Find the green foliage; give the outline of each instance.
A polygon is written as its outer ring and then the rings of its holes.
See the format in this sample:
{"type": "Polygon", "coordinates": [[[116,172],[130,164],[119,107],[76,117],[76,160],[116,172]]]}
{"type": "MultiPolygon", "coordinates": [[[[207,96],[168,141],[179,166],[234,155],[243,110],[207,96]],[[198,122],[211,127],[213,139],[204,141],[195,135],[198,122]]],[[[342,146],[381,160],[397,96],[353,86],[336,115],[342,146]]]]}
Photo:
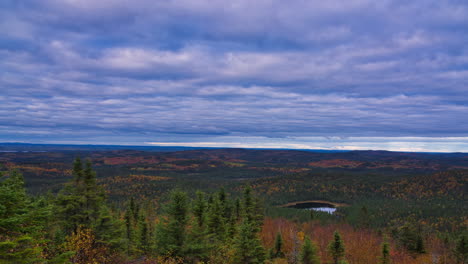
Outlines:
{"type": "Polygon", "coordinates": [[[406,223],[402,226],[396,231],[396,236],[402,246],[403,246],[408,250],[414,253],[421,254],[426,253],[424,240],[423,235],[422,226],[412,221],[406,223]]]}
{"type": "Polygon", "coordinates": [[[197,191],[196,196],[196,198],[193,205],[193,213],[195,217],[197,226],[201,227],[205,225],[206,217],[207,204],[205,200],[204,193],[200,191],[197,191]]]}
{"type": "Polygon", "coordinates": [[[165,222],[159,226],[159,231],[157,234],[158,241],[157,242],[159,252],[164,255],[173,256],[183,256],[186,250],[188,215],[189,210],[188,203],[188,199],[186,193],[177,190],[172,192],[171,196],[171,200],[166,210],[167,218],[165,222]]]}
{"type": "Polygon", "coordinates": [[[457,263],[464,264],[468,263],[468,239],[466,233],[464,234],[462,234],[456,242],[456,244],[454,250],[454,254],[457,261],[457,263]]]}
{"type": "Polygon", "coordinates": [[[234,241],[234,252],[235,250],[234,259],[234,263],[239,264],[257,264],[264,263],[266,257],[264,249],[262,246],[256,230],[257,230],[253,223],[250,223],[246,218],[241,224],[239,231],[234,241]]]}
{"type": "Polygon", "coordinates": [[[38,199],[34,202],[26,194],[22,175],[16,171],[11,171],[6,174],[1,176],[7,179],[0,179],[0,263],[34,263],[39,262],[41,258],[40,254],[43,249],[41,245],[44,239],[44,230],[50,215],[50,208],[43,199],[38,199]]]}
{"type": "Polygon", "coordinates": [[[329,253],[332,257],[335,264],[339,264],[339,262],[345,255],[345,246],[343,241],[338,231],[334,232],[333,240],[329,243],[328,248],[329,253]]]}
{"type": "Polygon", "coordinates": [[[23,227],[21,224],[28,219],[28,210],[29,202],[24,187],[24,180],[21,174],[16,171],[10,171],[8,177],[1,182],[0,183],[0,233],[5,234],[10,233],[21,232],[23,227]]]}
{"type": "Polygon", "coordinates": [[[391,263],[390,254],[390,247],[389,243],[385,242],[383,243],[382,244],[381,255],[380,259],[379,264],[389,264],[391,263]]]}
{"type": "Polygon", "coordinates": [[[284,258],[285,255],[283,251],[283,240],[281,235],[282,234],[278,232],[276,235],[274,244],[273,253],[270,257],[273,258],[284,258]]]}
{"type": "Polygon", "coordinates": [[[35,244],[37,243],[33,237],[26,235],[25,235],[11,239],[7,239],[0,242],[0,263],[14,263],[23,264],[36,263],[40,261],[40,252],[43,250],[35,244]]]}
{"type": "Polygon", "coordinates": [[[72,173],[74,177],[73,181],[66,185],[61,191],[57,197],[56,201],[55,212],[60,223],[60,225],[64,227],[66,233],[75,232],[79,226],[82,226],[90,228],[96,225],[101,215],[105,200],[103,189],[96,184],[96,174],[92,169],[91,162],[87,160],[85,169],[84,170],[80,159],[78,157],[74,163],[72,173]]]}
{"type": "Polygon", "coordinates": [[[217,240],[222,241],[225,239],[226,233],[226,220],[223,215],[224,215],[224,210],[222,202],[218,197],[214,197],[212,202],[209,207],[207,218],[207,224],[208,230],[217,240]]]}
{"type": "Polygon", "coordinates": [[[309,238],[310,237],[306,237],[303,244],[301,253],[300,258],[301,264],[320,264],[320,259],[317,252],[317,247],[313,244],[309,238]]]}

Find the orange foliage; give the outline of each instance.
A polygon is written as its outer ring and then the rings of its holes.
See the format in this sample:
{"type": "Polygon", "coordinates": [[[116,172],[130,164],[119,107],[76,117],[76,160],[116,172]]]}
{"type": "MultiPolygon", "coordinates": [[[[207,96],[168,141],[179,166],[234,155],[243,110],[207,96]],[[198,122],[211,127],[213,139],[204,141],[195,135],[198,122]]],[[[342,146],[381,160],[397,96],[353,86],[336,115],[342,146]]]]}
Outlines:
{"type": "MultiPolygon", "coordinates": [[[[322,263],[328,263],[332,260],[327,251],[327,247],[333,236],[335,230],[339,231],[344,241],[346,250],[346,258],[350,264],[361,264],[378,263],[381,252],[382,237],[374,231],[363,229],[356,229],[347,224],[336,224],[322,225],[314,221],[300,224],[281,218],[272,219],[266,218],[262,229],[261,236],[264,246],[268,249],[273,247],[277,232],[281,233],[283,240],[283,248],[288,260],[298,256],[297,255],[303,240],[304,236],[309,236],[313,242],[317,245],[319,255],[322,263]]],[[[391,246],[391,255],[392,263],[405,264],[416,264],[431,263],[432,254],[425,254],[417,256],[413,256],[405,250],[398,247],[394,241],[389,241],[391,246]]],[[[431,252],[431,248],[427,251],[431,252]]]]}

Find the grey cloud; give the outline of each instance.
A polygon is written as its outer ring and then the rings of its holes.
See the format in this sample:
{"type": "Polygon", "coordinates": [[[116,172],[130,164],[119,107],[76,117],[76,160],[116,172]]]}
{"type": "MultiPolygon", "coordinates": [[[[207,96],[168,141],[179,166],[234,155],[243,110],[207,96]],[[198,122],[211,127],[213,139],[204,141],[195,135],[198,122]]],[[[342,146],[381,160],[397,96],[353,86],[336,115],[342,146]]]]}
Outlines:
{"type": "Polygon", "coordinates": [[[233,1],[227,6],[226,1],[132,1],[99,1],[81,0],[67,1],[48,0],[44,1],[6,1],[0,11],[0,28],[7,33],[0,37],[0,122],[3,126],[0,135],[11,137],[15,128],[25,134],[55,136],[75,134],[79,137],[87,137],[85,131],[95,139],[107,134],[144,140],[151,135],[164,135],[165,139],[216,135],[273,137],[304,136],[454,136],[466,136],[468,129],[465,121],[467,96],[468,36],[466,27],[468,4],[460,1],[369,1],[365,0],[339,1],[233,1]]]}

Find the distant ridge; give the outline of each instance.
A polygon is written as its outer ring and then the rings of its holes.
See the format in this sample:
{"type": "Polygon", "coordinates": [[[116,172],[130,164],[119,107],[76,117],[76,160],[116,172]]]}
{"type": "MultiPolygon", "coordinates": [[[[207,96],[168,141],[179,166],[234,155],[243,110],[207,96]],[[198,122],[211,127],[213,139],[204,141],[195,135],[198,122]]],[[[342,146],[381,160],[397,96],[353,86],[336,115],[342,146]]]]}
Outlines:
{"type": "Polygon", "coordinates": [[[172,152],[192,150],[240,149],[253,150],[282,150],[299,151],[319,153],[329,153],[364,152],[377,154],[390,153],[418,153],[425,154],[460,155],[464,155],[468,153],[456,152],[451,153],[441,152],[409,152],[399,151],[377,150],[338,150],[316,149],[299,149],[277,148],[241,148],[219,147],[201,147],[179,146],[149,146],[127,145],[116,145],[82,144],[55,144],[8,142],[0,143],[0,152],[28,152],[51,151],[98,151],[121,150],[133,150],[157,152],[172,152]]]}

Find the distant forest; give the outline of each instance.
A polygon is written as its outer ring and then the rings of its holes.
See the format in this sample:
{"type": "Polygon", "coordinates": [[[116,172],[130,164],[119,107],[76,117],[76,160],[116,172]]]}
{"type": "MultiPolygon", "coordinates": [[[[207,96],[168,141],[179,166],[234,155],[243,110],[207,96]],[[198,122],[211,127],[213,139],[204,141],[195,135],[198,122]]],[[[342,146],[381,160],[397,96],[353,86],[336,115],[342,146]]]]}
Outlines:
{"type": "Polygon", "coordinates": [[[319,153],[296,151],[223,149],[158,152],[135,150],[66,150],[42,152],[0,152],[0,263],[240,263],[389,264],[436,263],[445,264],[468,263],[467,206],[468,157],[464,155],[368,152],[319,153]],[[322,200],[346,204],[333,213],[279,207],[283,204],[303,200],[322,200]]]}

